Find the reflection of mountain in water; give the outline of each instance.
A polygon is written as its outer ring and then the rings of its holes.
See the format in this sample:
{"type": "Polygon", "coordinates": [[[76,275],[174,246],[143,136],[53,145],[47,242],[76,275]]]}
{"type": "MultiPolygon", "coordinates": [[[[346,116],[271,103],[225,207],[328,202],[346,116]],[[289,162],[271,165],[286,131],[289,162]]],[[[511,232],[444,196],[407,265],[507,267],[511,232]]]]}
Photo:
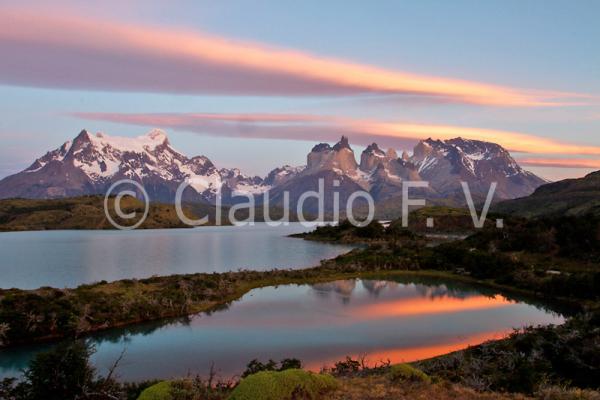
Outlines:
{"type": "MultiPolygon", "coordinates": [[[[386,291],[393,291],[398,290],[402,285],[402,289],[408,292],[416,292],[416,294],[424,298],[434,299],[439,298],[448,298],[466,299],[475,296],[481,296],[481,292],[460,284],[447,284],[423,282],[406,282],[386,280],[361,280],[362,286],[367,292],[375,297],[386,291]]],[[[356,288],[357,280],[339,280],[330,282],[314,284],[310,286],[318,297],[328,298],[333,294],[341,295],[340,296],[344,302],[348,302],[356,288]]]]}
{"type": "Polygon", "coordinates": [[[311,285],[312,290],[313,288],[314,293],[321,297],[328,298],[332,293],[340,295],[341,298],[344,303],[348,302],[356,286],[356,280],[339,280],[334,282],[320,283],[311,285]]]}
{"type": "Polygon", "coordinates": [[[458,281],[434,277],[420,276],[412,276],[408,277],[398,277],[395,281],[407,288],[411,287],[424,297],[433,298],[447,297],[460,299],[464,299],[482,295],[492,297],[498,294],[496,290],[490,289],[483,286],[476,286],[458,281]]]}
{"type": "Polygon", "coordinates": [[[379,280],[364,280],[362,282],[363,286],[368,292],[376,297],[386,288],[393,289],[397,288],[399,284],[393,281],[379,280]]]}
{"type": "Polygon", "coordinates": [[[469,292],[462,290],[455,289],[449,288],[445,285],[433,286],[419,285],[415,285],[416,291],[422,296],[430,299],[443,298],[449,297],[450,298],[466,299],[472,297],[481,295],[481,293],[477,293],[473,291],[469,292]]]}

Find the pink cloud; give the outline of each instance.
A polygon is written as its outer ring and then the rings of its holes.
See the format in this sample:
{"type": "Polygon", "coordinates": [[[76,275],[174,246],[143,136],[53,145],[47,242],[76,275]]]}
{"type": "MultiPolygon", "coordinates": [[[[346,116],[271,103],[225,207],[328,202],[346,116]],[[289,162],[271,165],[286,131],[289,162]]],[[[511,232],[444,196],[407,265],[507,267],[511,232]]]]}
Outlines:
{"type": "Polygon", "coordinates": [[[235,137],[317,141],[335,141],[343,134],[350,137],[354,143],[366,145],[376,141],[379,145],[401,148],[425,138],[446,139],[460,137],[497,143],[514,152],[537,154],[586,155],[600,155],[600,146],[574,144],[525,133],[468,127],[401,122],[388,122],[303,114],[272,114],[266,113],[246,114],[196,113],[141,113],[137,114],[80,112],[70,114],[81,119],[103,121],[135,125],[168,128],[193,132],[206,135],[235,137]]]}
{"type": "Polygon", "coordinates": [[[521,158],[517,160],[522,165],[526,166],[541,167],[571,168],[600,169],[600,160],[575,158],[521,158]]]}
{"type": "Polygon", "coordinates": [[[519,89],[475,82],[415,74],[248,42],[237,41],[193,31],[128,24],[87,18],[66,13],[36,12],[29,10],[5,9],[0,11],[0,83],[30,86],[108,90],[200,94],[281,95],[292,96],[315,95],[356,95],[370,93],[416,96],[442,101],[503,106],[534,106],[572,104],[567,99],[588,97],[577,94],[519,89]]]}

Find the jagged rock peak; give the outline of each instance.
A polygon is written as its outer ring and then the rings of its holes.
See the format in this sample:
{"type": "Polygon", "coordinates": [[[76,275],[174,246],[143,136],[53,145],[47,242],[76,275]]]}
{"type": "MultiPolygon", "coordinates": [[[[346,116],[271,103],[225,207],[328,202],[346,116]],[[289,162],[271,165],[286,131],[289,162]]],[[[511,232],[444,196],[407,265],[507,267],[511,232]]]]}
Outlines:
{"type": "Polygon", "coordinates": [[[77,139],[88,139],[90,138],[90,134],[86,129],[82,129],[79,134],[75,137],[75,141],[77,139]]]}
{"type": "Polygon", "coordinates": [[[348,139],[346,136],[342,136],[339,142],[334,145],[333,148],[334,151],[340,151],[340,150],[345,148],[351,150],[348,139]]]}
{"type": "MultiPolygon", "coordinates": [[[[433,150],[433,148],[436,143],[433,139],[429,138],[428,139],[419,141],[419,143],[414,147],[413,152],[413,159],[418,160],[418,161],[422,160],[430,154],[433,150]]],[[[439,142],[440,145],[444,143],[439,142]]]]}
{"type": "Polygon", "coordinates": [[[380,155],[385,156],[385,153],[381,150],[377,144],[378,143],[373,143],[369,145],[368,145],[364,151],[364,153],[372,153],[380,155]]]}
{"type": "Polygon", "coordinates": [[[332,149],[332,147],[327,143],[319,143],[312,148],[311,152],[318,152],[331,151],[332,149]]]}
{"type": "Polygon", "coordinates": [[[85,129],[84,129],[80,131],[80,132],[73,140],[74,145],[91,142],[92,138],[92,135],[85,129]]]}
{"type": "Polygon", "coordinates": [[[312,173],[325,170],[333,170],[340,171],[340,173],[354,173],[357,167],[356,161],[354,157],[354,153],[349,145],[347,137],[342,136],[341,140],[332,147],[325,143],[322,143],[314,147],[307,157],[307,169],[306,173],[312,173]]]}
{"type": "Polygon", "coordinates": [[[382,150],[379,147],[376,143],[372,143],[362,152],[361,157],[360,164],[360,168],[363,172],[370,173],[381,163],[387,164],[388,161],[393,158],[388,157],[386,153],[382,150]]]}

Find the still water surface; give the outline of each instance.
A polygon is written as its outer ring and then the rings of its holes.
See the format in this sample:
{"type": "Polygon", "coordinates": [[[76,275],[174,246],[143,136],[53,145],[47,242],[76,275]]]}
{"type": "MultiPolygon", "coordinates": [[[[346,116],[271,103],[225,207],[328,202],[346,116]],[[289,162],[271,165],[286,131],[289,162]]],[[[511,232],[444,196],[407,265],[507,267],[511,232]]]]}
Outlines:
{"type": "Polygon", "coordinates": [[[0,233],[0,288],[15,288],[30,289],[46,286],[64,288],[103,280],[110,281],[128,278],[144,278],[156,275],[184,274],[202,272],[223,272],[241,269],[264,270],[276,268],[302,268],[318,265],[320,260],[331,258],[351,250],[350,246],[317,243],[286,237],[290,234],[313,230],[293,222],[289,226],[271,227],[263,223],[258,223],[254,226],[235,227],[231,226],[203,227],[192,229],[170,229],[123,231],[55,231],[0,233]]]}
{"type": "MultiPolygon", "coordinates": [[[[307,367],[315,370],[351,355],[365,354],[371,362],[389,359],[393,362],[410,361],[442,354],[506,335],[514,328],[521,326],[564,322],[561,316],[524,302],[510,301],[501,296],[460,284],[411,278],[395,281],[347,280],[315,285],[291,285],[255,289],[218,312],[198,314],[189,318],[144,324],[94,335],[90,339],[97,349],[92,361],[103,374],[125,348],[125,355],[118,372],[120,379],[129,380],[176,377],[191,374],[207,374],[212,362],[223,378],[241,373],[249,360],[256,358],[262,360],[292,357],[301,359],[307,367]]],[[[48,344],[0,350],[0,377],[17,376],[36,352],[50,348],[48,344]]]]}

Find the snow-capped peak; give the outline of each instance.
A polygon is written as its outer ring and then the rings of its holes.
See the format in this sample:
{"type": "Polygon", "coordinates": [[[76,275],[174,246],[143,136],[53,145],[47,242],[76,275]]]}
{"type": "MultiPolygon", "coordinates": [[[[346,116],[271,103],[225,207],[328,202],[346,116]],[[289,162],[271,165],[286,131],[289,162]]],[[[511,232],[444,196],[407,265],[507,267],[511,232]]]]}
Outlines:
{"type": "Polygon", "coordinates": [[[420,173],[431,171],[436,174],[437,169],[450,167],[453,174],[467,173],[474,177],[486,176],[492,173],[500,173],[507,177],[520,174],[524,172],[507,151],[499,145],[494,143],[457,137],[453,139],[443,140],[436,140],[428,139],[420,142],[416,147],[411,161],[417,166],[420,173]]]}
{"type": "Polygon", "coordinates": [[[161,143],[165,143],[163,142],[168,141],[168,137],[166,133],[166,132],[161,129],[155,128],[146,134],[147,137],[154,141],[160,142],[161,143]]]}
{"type": "Polygon", "coordinates": [[[133,138],[129,137],[110,136],[100,132],[93,135],[88,134],[89,141],[97,148],[101,149],[107,147],[123,152],[143,153],[149,151],[153,151],[158,145],[169,144],[167,135],[163,130],[155,129],[144,135],[133,138]]]}
{"type": "MultiPolygon", "coordinates": [[[[113,181],[125,178],[163,188],[157,195],[169,197],[181,182],[187,181],[194,190],[208,200],[220,193],[227,177],[223,176],[208,158],[201,156],[189,158],[171,147],[166,133],[159,129],[154,129],[144,135],[136,137],[111,136],[101,132],[93,134],[83,129],[76,138],[37,160],[24,172],[44,174],[48,165],[53,162],[63,170],[68,172],[65,179],[78,179],[88,183],[88,190],[100,192],[113,181]]],[[[164,198],[163,201],[173,201],[173,198],[164,198]]],[[[236,175],[242,175],[237,169],[236,175]]],[[[251,183],[259,184],[255,180],[251,183]]]]}

